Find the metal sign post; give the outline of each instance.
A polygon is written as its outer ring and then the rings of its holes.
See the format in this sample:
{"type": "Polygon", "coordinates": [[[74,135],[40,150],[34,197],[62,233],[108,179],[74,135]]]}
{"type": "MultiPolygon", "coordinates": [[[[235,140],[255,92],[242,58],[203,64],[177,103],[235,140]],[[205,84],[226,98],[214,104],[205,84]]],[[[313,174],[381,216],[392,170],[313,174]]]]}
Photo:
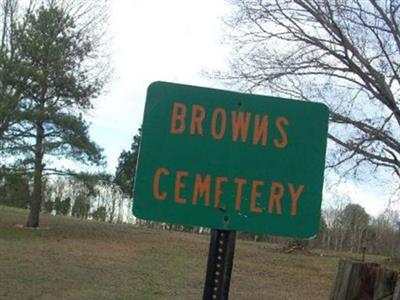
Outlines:
{"type": "Polygon", "coordinates": [[[142,130],[142,137],[136,175],[132,208],[135,216],[146,220],[212,228],[203,300],[228,300],[235,245],[236,231],[299,238],[312,238],[319,232],[329,113],[328,108],[324,104],[213,89],[165,82],[154,82],[148,87],[142,130]]]}
{"type": "Polygon", "coordinates": [[[207,266],[206,276],[204,289],[203,300],[228,300],[229,295],[230,280],[233,264],[236,236],[236,231],[229,231],[212,229],[211,232],[209,252],[207,266]]]}

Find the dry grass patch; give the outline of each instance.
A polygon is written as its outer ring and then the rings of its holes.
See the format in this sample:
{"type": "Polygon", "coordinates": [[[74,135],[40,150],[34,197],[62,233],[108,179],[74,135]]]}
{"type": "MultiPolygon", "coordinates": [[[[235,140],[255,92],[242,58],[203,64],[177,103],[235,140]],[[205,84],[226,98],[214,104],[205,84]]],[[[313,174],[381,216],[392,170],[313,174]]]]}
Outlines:
{"type": "MultiPolygon", "coordinates": [[[[65,217],[42,216],[42,225],[46,230],[34,230],[16,227],[17,224],[24,224],[27,216],[27,211],[0,207],[0,299],[178,299],[201,299],[208,251],[208,237],[185,233],[138,228],[130,225],[114,225],[65,217]]],[[[231,286],[231,299],[327,299],[338,259],[341,254],[336,253],[320,256],[319,250],[306,255],[282,253],[280,246],[238,240],[231,286]]],[[[386,258],[380,257],[368,256],[368,260],[384,262],[386,258]]]]}

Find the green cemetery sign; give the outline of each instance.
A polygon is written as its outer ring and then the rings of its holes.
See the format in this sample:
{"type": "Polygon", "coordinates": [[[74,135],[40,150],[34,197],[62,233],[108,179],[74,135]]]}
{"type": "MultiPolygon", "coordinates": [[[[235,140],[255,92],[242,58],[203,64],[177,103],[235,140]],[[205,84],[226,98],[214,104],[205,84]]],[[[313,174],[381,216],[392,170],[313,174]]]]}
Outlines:
{"type": "Polygon", "coordinates": [[[139,218],[163,222],[209,227],[215,229],[232,230],[302,238],[310,238],[317,234],[319,228],[328,122],[328,109],[323,104],[241,93],[162,82],[156,82],[149,85],[143,123],[142,136],[134,193],[133,212],[139,218]]]}

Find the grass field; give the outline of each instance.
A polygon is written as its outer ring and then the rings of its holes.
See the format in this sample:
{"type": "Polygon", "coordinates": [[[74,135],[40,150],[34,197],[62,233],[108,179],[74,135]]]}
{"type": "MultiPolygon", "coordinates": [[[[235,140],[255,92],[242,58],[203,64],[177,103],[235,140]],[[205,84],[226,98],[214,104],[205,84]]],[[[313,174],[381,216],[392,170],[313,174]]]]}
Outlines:
{"type": "MultiPolygon", "coordinates": [[[[27,211],[0,207],[0,299],[186,299],[201,299],[208,248],[208,236],[139,228],[129,225],[114,225],[65,217],[55,217],[43,214],[40,229],[28,229],[18,226],[26,221],[27,211]]],[[[280,251],[282,246],[238,240],[232,277],[230,299],[327,299],[334,275],[339,254],[325,253],[322,257],[317,249],[310,254],[286,254],[280,251]]],[[[385,257],[367,256],[368,261],[386,262],[385,257]]]]}

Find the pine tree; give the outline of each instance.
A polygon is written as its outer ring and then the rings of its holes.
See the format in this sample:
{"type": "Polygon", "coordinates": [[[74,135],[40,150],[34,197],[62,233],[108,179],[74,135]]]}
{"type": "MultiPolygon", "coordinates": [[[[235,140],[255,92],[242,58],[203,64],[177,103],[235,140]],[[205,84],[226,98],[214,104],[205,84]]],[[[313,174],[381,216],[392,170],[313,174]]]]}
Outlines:
{"type": "Polygon", "coordinates": [[[11,75],[15,59],[14,50],[15,50],[12,43],[10,43],[10,38],[14,32],[15,26],[14,21],[17,10],[17,0],[1,0],[0,3],[0,68],[0,149],[4,142],[5,133],[15,120],[14,112],[19,100],[19,90],[13,87],[13,79],[11,75]]]}
{"type": "Polygon", "coordinates": [[[33,171],[33,193],[31,198],[30,213],[27,223],[28,227],[39,227],[39,216],[42,200],[42,184],[43,176],[50,173],[63,174],[71,172],[51,162],[64,158],[72,159],[76,162],[88,164],[99,164],[102,160],[101,149],[89,138],[88,125],[83,118],[83,113],[92,108],[91,100],[99,94],[104,82],[91,74],[88,60],[94,51],[91,37],[77,26],[74,19],[63,10],[54,5],[46,7],[42,6],[33,12],[28,12],[11,37],[18,63],[14,66],[12,75],[13,81],[13,88],[19,90],[21,94],[15,113],[17,121],[7,132],[8,136],[17,138],[8,141],[4,151],[18,159],[18,164],[27,172],[33,171]]]}
{"type": "Polygon", "coordinates": [[[133,137],[133,141],[130,150],[128,151],[123,150],[120,155],[118,161],[118,165],[116,171],[114,182],[116,184],[120,187],[124,194],[129,195],[127,196],[132,197],[137,163],[141,138],[141,129],[139,129],[139,132],[133,137]]]}

